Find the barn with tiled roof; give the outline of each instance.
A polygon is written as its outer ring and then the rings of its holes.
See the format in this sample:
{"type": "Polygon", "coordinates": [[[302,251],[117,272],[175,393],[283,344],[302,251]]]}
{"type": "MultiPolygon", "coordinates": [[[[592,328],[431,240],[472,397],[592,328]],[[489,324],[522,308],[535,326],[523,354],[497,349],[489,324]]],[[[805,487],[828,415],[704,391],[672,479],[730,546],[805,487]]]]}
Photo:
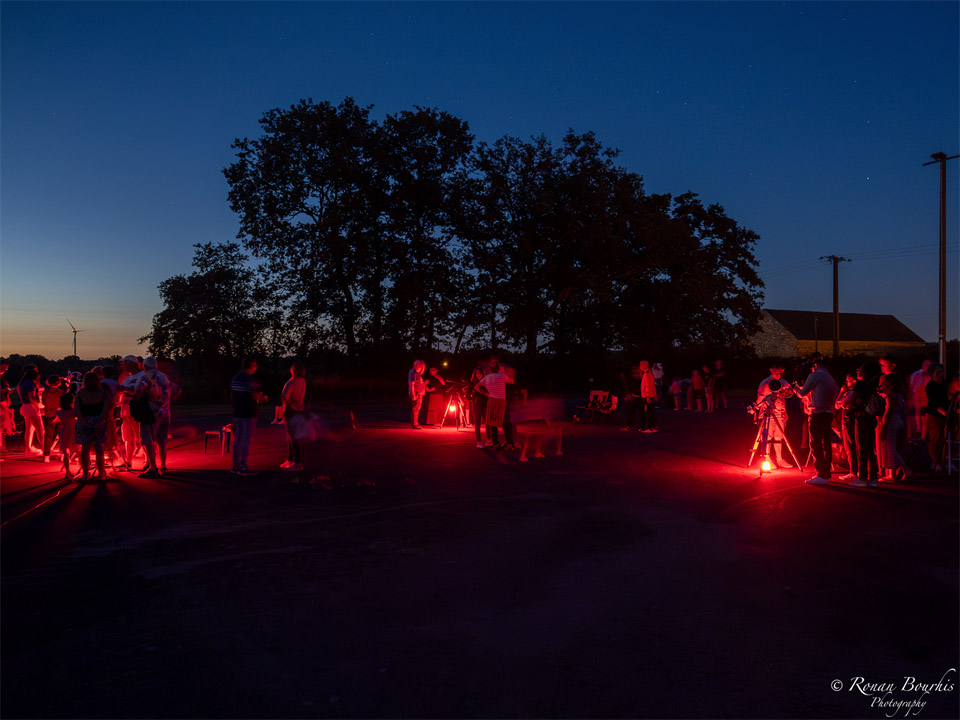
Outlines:
{"type": "MultiPolygon", "coordinates": [[[[817,351],[828,355],[833,349],[833,312],[764,309],[761,314],[760,331],[750,339],[759,357],[795,357],[804,356],[817,351]]],[[[839,313],[839,348],[842,355],[862,354],[880,356],[894,352],[901,349],[923,347],[926,342],[894,316],[857,313],[839,313]]]]}

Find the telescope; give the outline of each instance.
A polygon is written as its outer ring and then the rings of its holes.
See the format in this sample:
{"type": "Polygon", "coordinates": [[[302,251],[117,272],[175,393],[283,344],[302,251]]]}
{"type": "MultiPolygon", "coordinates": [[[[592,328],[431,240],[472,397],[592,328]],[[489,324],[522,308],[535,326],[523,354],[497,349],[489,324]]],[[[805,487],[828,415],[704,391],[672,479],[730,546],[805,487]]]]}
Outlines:
{"type": "Polygon", "coordinates": [[[773,378],[767,385],[771,392],[756,402],[748,406],[747,410],[748,414],[756,416],[766,409],[771,409],[778,399],[793,390],[799,389],[798,383],[783,383],[779,380],[773,378]]]}

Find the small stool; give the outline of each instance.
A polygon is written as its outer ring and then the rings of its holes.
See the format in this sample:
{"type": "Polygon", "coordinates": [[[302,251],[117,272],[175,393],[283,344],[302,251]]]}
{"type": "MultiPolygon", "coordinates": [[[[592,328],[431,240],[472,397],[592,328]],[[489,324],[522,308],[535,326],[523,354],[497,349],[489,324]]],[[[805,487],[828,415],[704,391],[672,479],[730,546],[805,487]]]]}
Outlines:
{"type": "Polygon", "coordinates": [[[220,448],[220,455],[230,451],[233,429],[231,425],[227,425],[220,430],[214,430],[206,431],[204,437],[204,453],[206,456],[208,449],[208,441],[213,437],[220,448]]]}
{"type": "Polygon", "coordinates": [[[211,431],[206,431],[204,438],[204,455],[206,455],[208,450],[208,441],[212,438],[216,440],[216,445],[220,447],[221,454],[223,454],[223,447],[222,449],[223,442],[221,430],[213,430],[211,431]]]}

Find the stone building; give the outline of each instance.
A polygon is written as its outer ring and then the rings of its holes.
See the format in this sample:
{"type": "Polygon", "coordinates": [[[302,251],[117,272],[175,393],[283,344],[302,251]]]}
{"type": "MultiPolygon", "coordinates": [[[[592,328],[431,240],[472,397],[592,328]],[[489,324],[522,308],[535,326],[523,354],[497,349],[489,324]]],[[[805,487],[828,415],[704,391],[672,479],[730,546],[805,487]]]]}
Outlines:
{"type": "MultiPolygon", "coordinates": [[[[763,309],[760,322],[761,330],[749,340],[759,357],[802,357],[818,351],[826,355],[832,354],[833,342],[833,312],[763,309]]],[[[840,336],[839,349],[841,355],[863,354],[878,357],[908,348],[921,348],[927,343],[892,315],[881,315],[854,313],[839,313],[840,336]]]]}

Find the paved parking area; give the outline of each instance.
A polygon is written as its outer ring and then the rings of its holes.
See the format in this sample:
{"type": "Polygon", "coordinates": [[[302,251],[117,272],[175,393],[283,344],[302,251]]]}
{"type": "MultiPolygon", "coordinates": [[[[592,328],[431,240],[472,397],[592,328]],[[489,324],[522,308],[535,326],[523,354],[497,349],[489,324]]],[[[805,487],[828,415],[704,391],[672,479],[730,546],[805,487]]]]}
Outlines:
{"type": "Polygon", "coordinates": [[[661,412],[658,435],[563,423],[560,456],[545,424],[531,423],[528,434],[545,439],[545,457],[520,462],[519,454],[478,450],[471,431],[406,428],[401,407],[357,408],[355,430],[343,410],[329,411],[301,475],[276,470],[286,453],[282,428],[261,423],[250,465],[265,471],[250,479],[232,476],[228,457],[203,451],[203,432],[226,418],[197,415],[175,419],[168,478],[149,480],[126,474],[83,487],[59,480],[59,468],[7,454],[2,459],[2,716],[7,717],[905,717],[938,718],[958,716],[958,478],[918,474],[910,483],[870,489],[803,484],[811,472],[787,471],[766,475],[744,467],[755,430],[743,410],[706,414],[661,412]]]}

